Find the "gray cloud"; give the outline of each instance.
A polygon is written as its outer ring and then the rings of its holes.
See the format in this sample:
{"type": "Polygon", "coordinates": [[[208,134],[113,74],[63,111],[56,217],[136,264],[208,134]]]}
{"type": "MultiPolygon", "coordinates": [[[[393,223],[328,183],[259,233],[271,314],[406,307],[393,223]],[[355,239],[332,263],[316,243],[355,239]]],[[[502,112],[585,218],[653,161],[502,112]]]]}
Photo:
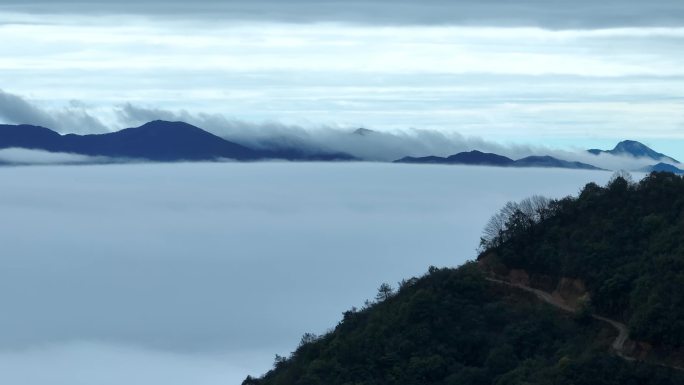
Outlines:
{"type": "Polygon", "coordinates": [[[364,135],[354,133],[355,129],[326,126],[307,129],[296,125],[288,125],[276,122],[254,123],[228,118],[223,115],[202,113],[196,114],[185,111],[176,112],[163,109],[142,107],[128,103],[116,109],[118,117],[123,125],[138,125],[157,119],[188,122],[232,141],[255,148],[267,149],[294,148],[303,149],[311,153],[322,151],[347,153],[361,159],[380,161],[392,161],[407,156],[448,156],[459,152],[475,150],[500,154],[516,159],[531,155],[551,155],[563,160],[579,161],[612,170],[623,169],[638,170],[655,162],[649,159],[605,154],[598,156],[587,153],[585,149],[565,150],[543,146],[521,145],[507,145],[472,136],[465,136],[458,133],[426,129],[411,129],[387,131],[366,131],[364,135]]]}
{"type": "Polygon", "coordinates": [[[68,106],[58,109],[47,109],[40,107],[34,103],[18,95],[6,92],[0,89],[0,119],[8,123],[19,124],[28,124],[42,126],[53,129],[59,132],[88,133],[97,133],[108,131],[102,122],[87,112],[87,106],[75,101],[71,102],[68,106]]]}
{"type": "MultiPolygon", "coordinates": [[[[574,160],[595,165],[602,168],[637,170],[654,163],[652,160],[608,155],[595,156],[587,153],[583,149],[565,150],[539,145],[507,144],[495,142],[474,136],[466,136],[453,131],[411,128],[387,131],[366,131],[364,135],[355,134],[356,127],[345,127],[326,125],[307,127],[271,121],[256,123],[227,117],[217,113],[194,113],[183,110],[176,111],[160,108],[153,108],[126,103],[113,109],[113,113],[120,127],[138,126],[153,120],[185,121],[232,141],[254,148],[265,149],[296,149],[311,153],[330,152],[343,152],[365,160],[382,161],[391,161],[407,156],[448,156],[459,152],[475,150],[500,154],[516,159],[531,155],[551,155],[564,160],[574,160]]],[[[73,101],[65,108],[46,109],[17,95],[0,91],[0,118],[11,123],[25,123],[45,126],[63,133],[98,133],[112,131],[113,127],[108,128],[90,112],[89,106],[73,101]]],[[[97,159],[67,159],[65,154],[51,156],[39,153],[26,153],[12,149],[12,153],[0,154],[10,159],[25,159],[28,164],[51,163],[75,163],[97,161],[97,159]]]]}
{"type": "Polygon", "coordinates": [[[55,126],[56,122],[53,117],[43,110],[37,107],[20,96],[5,92],[0,89],[0,117],[11,123],[22,124],[31,124],[49,127],[55,126]]]}
{"type": "Polygon", "coordinates": [[[94,157],[83,155],[67,153],[59,153],[20,148],[9,148],[7,149],[0,149],[0,164],[4,163],[26,165],[57,164],[81,164],[104,163],[111,160],[101,157],[94,157]]]}
{"type": "Polygon", "coordinates": [[[246,372],[255,373],[261,371],[271,363],[271,353],[264,352],[258,357],[248,354],[242,357],[219,354],[183,354],[126,346],[88,342],[71,342],[27,349],[7,351],[0,351],[0,381],[6,384],[37,385],[49,384],[54,385],[186,385],[190,384],[213,385],[225,385],[240,384],[245,377],[246,372]]]}
{"type": "Polygon", "coordinates": [[[326,126],[307,128],[275,122],[254,123],[228,118],[221,114],[191,113],[182,110],[177,112],[163,109],[141,107],[128,103],[116,110],[123,125],[138,125],[156,119],[185,121],[207,130],[219,136],[251,147],[264,149],[295,148],[303,149],[312,153],[321,151],[342,152],[367,160],[390,161],[406,156],[425,156],[430,155],[447,156],[458,152],[476,149],[483,151],[490,151],[515,157],[526,156],[539,151],[548,151],[541,147],[506,145],[499,144],[475,137],[467,137],[455,132],[445,132],[423,129],[412,129],[389,131],[367,131],[364,136],[354,133],[357,128],[326,126]]]}
{"type": "Polygon", "coordinates": [[[598,2],[591,0],[579,0],[571,2],[560,0],[524,0],[518,1],[496,0],[426,0],[419,2],[408,0],[352,0],[348,1],[326,0],[302,0],[285,2],[274,0],[230,1],[208,0],[189,2],[181,0],[129,0],[113,1],[105,0],[82,2],[67,0],[5,0],[0,8],[5,11],[38,13],[117,14],[122,13],[183,18],[195,18],[201,20],[255,20],[299,22],[334,21],[379,24],[456,24],[460,25],[539,26],[550,28],[595,28],[637,26],[684,26],[684,3],[678,0],[638,0],[634,1],[608,0],[598,2]]]}

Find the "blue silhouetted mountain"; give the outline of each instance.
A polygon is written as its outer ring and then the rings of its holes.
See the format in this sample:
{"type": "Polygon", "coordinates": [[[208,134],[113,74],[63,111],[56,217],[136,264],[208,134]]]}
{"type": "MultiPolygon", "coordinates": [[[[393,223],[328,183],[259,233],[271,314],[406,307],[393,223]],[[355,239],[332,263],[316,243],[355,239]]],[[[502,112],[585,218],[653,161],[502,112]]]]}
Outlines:
{"type": "Polygon", "coordinates": [[[507,157],[491,153],[485,153],[478,151],[472,151],[468,152],[463,152],[447,157],[430,156],[422,157],[405,157],[394,162],[397,163],[404,163],[423,164],[476,165],[522,167],[543,167],[566,168],[578,169],[599,170],[597,167],[584,163],[561,160],[550,156],[530,156],[515,161],[507,157]]]}
{"type": "Polygon", "coordinates": [[[138,127],[125,129],[111,133],[92,135],[79,135],[73,134],[61,135],[47,128],[27,125],[0,125],[0,148],[22,148],[116,158],[143,159],[156,161],[209,160],[231,159],[242,160],[275,159],[300,160],[350,160],[354,158],[346,154],[329,153],[311,154],[295,149],[263,150],[255,150],[219,137],[192,125],[182,122],[153,121],[138,127]]]}
{"type": "Polygon", "coordinates": [[[631,140],[625,140],[620,142],[611,150],[589,149],[588,152],[592,154],[597,155],[604,153],[615,155],[627,155],[635,157],[644,157],[659,161],[667,161],[679,163],[678,161],[664,154],[655,151],[640,142],[631,140]]]}
{"type": "Polygon", "coordinates": [[[550,156],[529,156],[527,157],[516,160],[513,165],[517,167],[543,167],[566,168],[578,169],[597,170],[602,170],[595,166],[581,162],[561,160],[550,156]]]}
{"type": "Polygon", "coordinates": [[[260,158],[258,152],[238,144],[228,141],[189,124],[180,122],[153,121],[138,127],[125,129],[111,133],[95,135],[79,135],[71,134],[63,136],[63,152],[75,153],[87,155],[123,158],[140,158],[159,161],[194,160],[208,160],[226,158],[240,160],[254,160],[260,158]]]}
{"type": "Polygon", "coordinates": [[[654,172],[669,172],[677,174],[684,174],[684,170],[670,164],[664,163],[661,162],[654,165],[645,167],[640,171],[649,172],[647,173],[654,172]]]}
{"type": "Polygon", "coordinates": [[[507,166],[513,164],[513,160],[507,157],[492,153],[485,153],[474,149],[473,151],[457,153],[446,158],[447,161],[454,164],[484,165],[507,166]]]}
{"type": "Polygon", "coordinates": [[[53,152],[61,150],[62,136],[58,133],[43,127],[28,125],[0,125],[0,148],[10,148],[14,147],[18,148],[39,149],[53,152]]]}
{"type": "Polygon", "coordinates": [[[353,130],[353,134],[361,136],[366,136],[375,133],[375,131],[373,130],[368,129],[364,128],[359,128],[354,131],[353,130]]]}
{"type": "Polygon", "coordinates": [[[422,164],[450,164],[445,157],[434,156],[416,157],[412,157],[408,156],[394,161],[393,163],[401,163],[422,164]]]}
{"type": "Polygon", "coordinates": [[[480,151],[474,150],[475,151],[457,153],[448,157],[429,156],[423,157],[405,157],[394,162],[397,163],[433,164],[452,164],[475,165],[500,166],[508,166],[514,163],[512,159],[499,155],[491,153],[485,153],[480,151]]]}

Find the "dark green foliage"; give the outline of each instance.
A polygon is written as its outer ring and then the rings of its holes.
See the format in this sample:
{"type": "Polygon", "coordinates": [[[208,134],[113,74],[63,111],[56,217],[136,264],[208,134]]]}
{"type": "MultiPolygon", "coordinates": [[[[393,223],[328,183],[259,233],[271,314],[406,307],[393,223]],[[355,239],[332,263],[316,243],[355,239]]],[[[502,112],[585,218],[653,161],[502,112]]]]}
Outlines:
{"type": "Polygon", "coordinates": [[[591,295],[576,315],[568,315],[521,291],[487,281],[476,265],[471,262],[457,269],[430,269],[428,275],[400,282],[398,292],[385,283],[380,287],[375,302],[359,310],[353,309],[344,313],[342,320],[331,333],[318,337],[308,334],[288,359],[278,358],[273,369],[261,378],[247,377],[243,385],[459,385],[605,385],[667,385],[684,383],[684,373],[659,366],[626,361],[610,353],[609,346],[616,332],[607,325],[590,317],[596,312],[627,321],[634,338],[662,346],[681,347],[684,343],[684,179],[668,173],[653,173],[636,185],[624,175],[618,175],[605,188],[590,182],[577,197],[550,201],[537,197],[508,205],[490,221],[483,238],[483,254],[490,266],[526,269],[534,276],[580,278],[586,282],[591,295]]]}
{"type": "Polygon", "coordinates": [[[639,367],[621,360],[611,358],[607,347],[615,333],[600,323],[590,322],[581,325],[571,317],[523,292],[512,291],[506,287],[486,281],[478,268],[472,262],[457,269],[430,269],[430,273],[418,279],[403,282],[398,292],[379,301],[364,310],[345,312],[342,320],[330,334],[315,338],[307,335],[289,359],[277,361],[276,368],[260,379],[248,378],[244,385],[361,385],[468,384],[617,384],[612,377],[602,382],[591,382],[593,371],[602,371],[627,378],[638,378],[640,384],[669,384],[680,383],[670,378],[667,369],[646,368],[642,377],[639,367]],[[651,373],[656,373],[666,380],[651,382],[651,373]],[[582,366],[588,362],[592,363],[589,374],[582,371],[582,366]]]}
{"type": "Polygon", "coordinates": [[[505,230],[511,232],[504,242],[482,254],[496,255],[503,264],[511,268],[522,268],[534,275],[579,278],[585,280],[592,297],[592,307],[596,312],[626,321],[633,338],[664,347],[684,348],[684,178],[668,173],[653,173],[635,185],[623,177],[616,177],[604,188],[590,182],[577,197],[551,202],[553,216],[525,228],[514,225],[505,230]]]}

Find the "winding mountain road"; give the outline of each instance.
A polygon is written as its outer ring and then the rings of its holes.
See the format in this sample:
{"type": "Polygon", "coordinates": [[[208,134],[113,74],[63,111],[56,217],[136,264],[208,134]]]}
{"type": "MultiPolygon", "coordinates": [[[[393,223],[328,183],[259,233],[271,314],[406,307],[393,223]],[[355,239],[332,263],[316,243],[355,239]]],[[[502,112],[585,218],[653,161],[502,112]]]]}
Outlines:
{"type": "MultiPolygon", "coordinates": [[[[593,318],[609,324],[619,332],[617,336],[611,345],[617,356],[627,361],[636,361],[636,358],[629,356],[626,352],[625,345],[629,338],[629,332],[626,325],[617,321],[599,315],[591,314],[593,318]]],[[[495,278],[487,277],[486,280],[492,282],[514,287],[534,294],[543,301],[553,306],[568,312],[574,313],[578,310],[570,306],[560,299],[553,297],[550,293],[524,285],[513,283],[495,278]]],[[[651,362],[652,364],[677,370],[684,371],[684,367],[658,362],[651,362]]]]}
{"type": "MultiPolygon", "coordinates": [[[[577,309],[570,306],[561,300],[552,296],[550,293],[523,285],[488,277],[486,280],[516,288],[535,294],[539,299],[567,312],[575,313],[577,309]]],[[[626,325],[614,320],[594,314],[591,314],[593,318],[609,324],[617,330],[618,334],[611,346],[617,355],[622,358],[629,361],[634,361],[634,357],[629,357],[625,352],[625,344],[628,339],[629,335],[628,329],[626,325]]]]}

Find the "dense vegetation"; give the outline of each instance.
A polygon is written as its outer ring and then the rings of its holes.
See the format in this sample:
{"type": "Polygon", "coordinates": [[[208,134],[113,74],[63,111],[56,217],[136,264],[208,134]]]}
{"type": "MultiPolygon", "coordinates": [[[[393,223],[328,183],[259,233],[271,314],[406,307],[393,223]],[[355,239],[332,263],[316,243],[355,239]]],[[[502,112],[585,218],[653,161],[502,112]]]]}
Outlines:
{"type": "Polygon", "coordinates": [[[472,263],[457,269],[431,269],[429,274],[403,283],[397,293],[387,291],[387,285],[380,288],[377,302],[363,309],[345,312],[342,320],[332,332],[320,337],[305,335],[296,351],[288,358],[277,357],[274,369],[260,379],[248,377],[242,385],[324,385],[436,384],[453,385],[503,384],[669,384],[682,383],[684,376],[662,368],[630,363],[609,354],[607,347],[616,333],[601,323],[595,323],[588,319],[575,319],[539,301],[523,292],[512,291],[506,287],[485,281],[481,271],[472,263]]]}
{"type": "MultiPolygon", "coordinates": [[[[539,301],[527,293],[487,281],[482,268],[473,262],[456,269],[431,269],[425,276],[401,282],[397,293],[384,283],[380,288],[376,300],[363,308],[345,312],[341,321],[332,331],[320,337],[305,333],[299,347],[287,358],[277,356],[274,368],[261,378],[248,377],[242,385],[281,385],[488,384],[574,384],[659,384],[684,384],[684,372],[644,363],[629,362],[612,354],[608,348],[616,332],[604,323],[594,321],[584,313],[572,316],[539,301]]],[[[588,183],[577,197],[552,200],[536,197],[507,205],[490,222],[483,237],[481,258],[501,269],[522,268],[535,275],[552,278],[569,277],[584,279],[591,294],[593,310],[628,321],[634,338],[674,347],[684,344],[684,212],[684,179],[667,173],[655,173],[635,184],[625,175],[615,177],[604,187],[588,183]]]]}
{"type": "Polygon", "coordinates": [[[628,324],[632,339],[649,342],[659,347],[681,348],[684,343],[684,179],[671,173],[653,173],[637,183],[631,183],[629,176],[615,176],[605,188],[592,183],[584,187],[578,197],[551,201],[530,210],[528,205],[512,204],[490,222],[483,243],[486,249],[482,256],[495,257],[508,268],[522,268],[534,275],[580,278],[587,284],[595,311],[624,321],[628,324]],[[541,221],[535,212],[542,212],[544,217],[541,221]]]}

